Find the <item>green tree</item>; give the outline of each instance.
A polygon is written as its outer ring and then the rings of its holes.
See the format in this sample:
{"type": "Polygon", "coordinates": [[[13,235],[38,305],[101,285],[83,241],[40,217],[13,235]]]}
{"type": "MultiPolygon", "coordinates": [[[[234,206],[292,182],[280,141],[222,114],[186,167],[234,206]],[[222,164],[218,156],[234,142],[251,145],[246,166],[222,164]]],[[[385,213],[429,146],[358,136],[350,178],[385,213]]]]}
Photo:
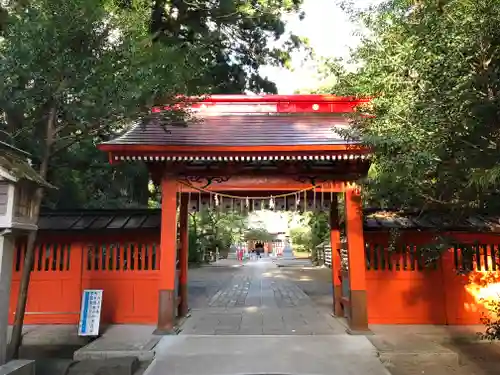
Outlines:
{"type": "Polygon", "coordinates": [[[110,164],[107,155],[96,148],[96,144],[100,139],[104,140],[105,136],[99,137],[85,138],[68,149],[64,149],[51,158],[48,179],[59,189],[48,191],[43,201],[43,206],[52,209],[68,209],[83,208],[87,209],[110,208],[148,208],[148,200],[150,193],[148,189],[149,175],[145,165],[137,163],[128,163],[110,164]]]}
{"type": "Polygon", "coordinates": [[[153,0],[151,31],[157,41],[167,46],[181,42],[188,48],[197,47],[208,49],[209,54],[205,56],[204,62],[209,68],[204,76],[191,82],[195,86],[209,87],[208,93],[238,94],[246,91],[276,93],[276,87],[274,83],[259,73],[259,68],[264,65],[288,66],[291,52],[305,46],[306,41],[293,34],[286,34],[285,25],[282,14],[296,14],[301,18],[305,16],[299,9],[304,0],[153,0]]]}
{"type": "MultiPolygon", "coordinates": [[[[213,1],[203,0],[190,1],[168,0],[145,2],[141,0],[128,1],[115,0],[120,7],[133,17],[138,16],[141,20],[144,31],[151,33],[153,39],[169,50],[174,48],[185,53],[192,50],[204,50],[204,55],[199,60],[204,66],[197,76],[192,75],[189,80],[189,88],[206,93],[240,93],[247,89],[259,92],[275,92],[274,84],[258,73],[261,65],[287,65],[291,52],[305,45],[297,36],[286,34],[281,14],[294,13],[301,18],[300,7],[302,0],[260,1],[249,2],[228,0],[213,1]],[[282,42],[276,44],[278,37],[282,42]]],[[[59,190],[48,192],[43,202],[45,207],[66,209],[104,207],[146,207],[148,196],[146,188],[148,177],[147,168],[142,164],[109,166],[106,155],[95,149],[95,143],[113,136],[105,130],[89,137],[68,149],[61,149],[51,160],[50,179],[59,186],[59,190]]],[[[27,2],[19,0],[11,0],[0,12],[0,24],[6,24],[8,11],[21,11],[27,2]]],[[[29,136],[22,146],[18,135],[15,143],[31,151],[34,147],[29,136]]],[[[108,0],[112,8],[114,0],[108,0]]]]}
{"type": "Polygon", "coordinates": [[[247,225],[247,215],[234,212],[225,212],[215,209],[206,209],[199,212],[190,214],[190,231],[191,235],[190,244],[190,253],[191,261],[196,262],[201,262],[207,258],[207,252],[215,252],[218,250],[222,256],[227,255],[231,245],[241,241],[245,229],[247,225]]]}
{"type": "Polygon", "coordinates": [[[310,214],[308,222],[310,229],[310,248],[312,253],[311,256],[313,264],[318,264],[319,260],[319,255],[317,252],[317,247],[321,244],[329,239],[330,230],[329,229],[329,220],[328,213],[324,212],[315,212],[310,214]]]}
{"type": "Polygon", "coordinates": [[[452,2],[440,0],[424,1],[392,0],[359,12],[352,4],[345,5],[352,17],[366,31],[359,47],[353,51],[351,64],[359,68],[349,71],[337,61],[330,61],[326,68],[327,74],[336,76],[336,83],[330,90],[336,94],[372,97],[371,105],[360,110],[371,116],[354,116],[354,130],[349,136],[360,136],[363,143],[373,149],[373,166],[365,183],[368,200],[378,205],[408,209],[454,211],[457,218],[472,210],[495,210],[499,208],[498,185],[500,173],[499,161],[500,99],[500,30],[497,25],[500,13],[497,0],[485,0],[452,2]]]}
{"type": "MultiPolygon", "coordinates": [[[[117,131],[131,120],[148,114],[150,108],[158,98],[173,98],[180,93],[189,93],[186,84],[196,72],[203,74],[203,65],[193,65],[192,61],[202,61],[194,47],[188,50],[175,46],[159,48],[153,45],[149,32],[149,9],[139,7],[123,11],[110,0],[41,0],[34,2],[19,2],[3,9],[8,12],[3,23],[3,38],[0,42],[0,110],[3,114],[2,131],[9,135],[14,144],[33,153],[33,162],[44,179],[51,177],[51,164],[60,155],[78,151],[80,142],[98,142],[101,137],[117,131]],[[74,18],[79,22],[67,22],[74,18]]],[[[17,356],[20,343],[36,233],[29,236],[25,261],[16,311],[15,325],[11,341],[12,355],[17,356]]],[[[44,193],[43,189],[38,189],[34,198],[33,216],[38,217],[44,193]]]]}
{"type": "Polygon", "coordinates": [[[329,236],[329,226],[328,213],[322,212],[310,212],[303,214],[300,221],[301,225],[290,230],[290,236],[295,250],[303,252],[309,252],[311,255],[311,259],[314,264],[317,264],[319,259],[317,252],[317,247],[324,242],[328,240],[329,236]]]}
{"type": "Polygon", "coordinates": [[[245,241],[250,241],[267,242],[272,241],[273,237],[274,238],[272,234],[268,232],[265,228],[257,227],[259,228],[250,228],[245,231],[244,236],[245,241]]]}
{"type": "Polygon", "coordinates": [[[310,253],[311,251],[310,244],[311,232],[309,227],[304,225],[304,226],[294,228],[290,229],[290,238],[293,245],[294,250],[301,252],[306,252],[310,253]]]}

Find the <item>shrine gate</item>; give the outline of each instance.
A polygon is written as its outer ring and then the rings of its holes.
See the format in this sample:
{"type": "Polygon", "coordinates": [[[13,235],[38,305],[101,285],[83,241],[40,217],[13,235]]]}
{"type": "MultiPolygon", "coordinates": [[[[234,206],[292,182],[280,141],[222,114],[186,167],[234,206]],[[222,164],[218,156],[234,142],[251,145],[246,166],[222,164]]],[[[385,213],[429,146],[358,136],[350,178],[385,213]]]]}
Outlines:
{"type": "MultiPolygon", "coordinates": [[[[339,244],[338,196],[344,195],[347,227],[346,232],[348,248],[350,295],[344,302],[349,304],[348,322],[351,331],[368,331],[366,284],[366,266],[360,193],[354,182],[367,174],[370,165],[369,150],[354,141],[346,141],[339,130],[350,126],[346,116],[364,101],[327,95],[274,95],[256,96],[234,95],[216,95],[197,102],[187,103],[197,121],[187,124],[166,123],[161,114],[162,108],[155,108],[152,115],[139,121],[122,136],[98,146],[100,150],[107,152],[111,163],[126,162],[143,162],[147,164],[153,179],[161,188],[161,224],[158,287],[157,333],[170,333],[174,328],[175,312],[178,302],[176,291],[176,262],[179,261],[179,315],[187,314],[188,233],[188,211],[217,206],[222,209],[249,211],[263,208],[282,210],[329,210],[331,219],[331,243],[339,244]],[[179,208],[180,251],[177,258],[177,212],[179,208]]],[[[341,315],[341,289],[338,267],[332,268],[335,299],[335,313],[341,315]]],[[[334,256],[334,265],[341,261],[334,256]]]]}

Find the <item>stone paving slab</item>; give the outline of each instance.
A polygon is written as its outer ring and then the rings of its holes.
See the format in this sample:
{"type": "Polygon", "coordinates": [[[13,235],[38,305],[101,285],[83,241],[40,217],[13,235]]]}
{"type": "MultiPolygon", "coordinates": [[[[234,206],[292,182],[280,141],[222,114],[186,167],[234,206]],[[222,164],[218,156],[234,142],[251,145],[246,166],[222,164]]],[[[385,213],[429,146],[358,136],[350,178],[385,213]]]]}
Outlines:
{"type": "Polygon", "coordinates": [[[34,375],[35,365],[34,361],[28,360],[13,360],[6,363],[7,364],[0,365],[0,375],[34,375]]]}
{"type": "Polygon", "coordinates": [[[80,361],[90,359],[101,359],[121,357],[136,357],[141,361],[153,360],[155,353],[154,349],[161,337],[152,334],[156,327],[147,325],[113,325],[108,328],[101,337],[89,344],[74,353],[74,359],[80,361]]]}
{"type": "Polygon", "coordinates": [[[123,357],[123,358],[92,360],[84,360],[76,363],[68,369],[67,375],[133,375],[139,367],[139,361],[134,357],[123,357]]]}
{"type": "Polygon", "coordinates": [[[248,263],[237,271],[210,299],[207,304],[191,311],[191,318],[186,321],[182,327],[182,335],[196,334],[207,335],[250,335],[254,334],[271,335],[322,335],[345,334],[345,327],[329,315],[317,308],[311,300],[295,283],[284,276],[281,270],[268,260],[260,260],[254,263],[248,263]]]}
{"type": "MultiPolygon", "coordinates": [[[[73,346],[84,345],[88,343],[89,339],[85,337],[78,337],[78,325],[71,325],[59,324],[57,325],[24,325],[23,330],[22,345],[30,346],[41,345],[69,345],[73,346]]],[[[10,341],[12,330],[12,326],[8,326],[8,340],[10,341]]]]}
{"type": "Polygon", "coordinates": [[[377,353],[365,337],[344,335],[316,336],[282,336],[278,335],[260,336],[215,336],[181,335],[170,337],[163,337],[157,348],[157,356],[144,375],[199,375],[274,374],[327,375],[389,375],[387,371],[377,358],[377,353]]]}
{"type": "Polygon", "coordinates": [[[459,357],[457,353],[438,344],[411,334],[405,334],[403,335],[375,335],[368,338],[378,351],[382,362],[393,362],[394,360],[409,361],[432,362],[438,360],[443,364],[451,366],[458,365],[459,357]]]}

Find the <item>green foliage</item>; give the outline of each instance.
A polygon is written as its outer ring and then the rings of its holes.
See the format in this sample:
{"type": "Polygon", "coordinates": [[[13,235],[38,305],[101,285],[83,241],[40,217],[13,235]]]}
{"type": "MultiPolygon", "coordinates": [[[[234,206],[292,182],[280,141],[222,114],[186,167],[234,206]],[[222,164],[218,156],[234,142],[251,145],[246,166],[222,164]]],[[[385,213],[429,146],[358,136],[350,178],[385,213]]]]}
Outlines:
{"type": "Polygon", "coordinates": [[[275,84],[259,74],[259,68],[264,65],[288,66],[291,52],[304,46],[306,41],[293,34],[286,35],[282,15],[295,13],[299,18],[304,16],[300,11],[302,0],[156,0],[153,3],[151,31],[157,40],[166,46],[182,43],[188,49],[193,47],[208,50],[203,62],[209,68],[204,76],[189,83],[193,86],[209,87],[207,93],[241,93],[247,90],[255,92],[276,92],[275,84]]]}
{"type": "Polygon", "coordinates": [[[245,241],[251,241],[268,242],[273,240],[274,238],[275,237],[264,228],[250,228],[244,233],[244,237],[245,241]]]}
{"type": "Polygon", "coordinates": [[[147,188],[149,179],[148,171],[144,165],[127,163],[122,163],[114,165],[110,165],[106,154],[98,150],[92,140],[83,140],[56,155],[52,158],[48,179],[59,189],[49,191],[44,201],[44,206],[54,209],[63,209],[86,208],[93,209],[104,208],[128,208],[147,207],[150,193],[147,188]]]}
{"type": "Polygon", "coordinates": [[[42,169],[41,173],[60,187],[60,191],[51,193],[46,202],[51,207],[73,207],[132,206],[147,203],[147,172],[143,166],[122,166],[116,169],[107,166],[106,156],[95,149],[96,144],[122,130],[130,121],[147,114],[159,98],[171,98],[180,93],[190,93],[185,83],[203,74],[202,65],[197,65],[202,53],[193,48],[186,50],[177,45],[156,47],[152,43],[148,28],[150,13],[147,7],[135,6],[126,10],[118,9],[112,0],[87,0],[83,2],[74,0],[43,0],[35,2],[17,3],[9,8],[0,45],[0,110],[4,115],[0,124],[1,134],[7,134],[11,143],[32,153],[34,165],[42,169]],[[76,23],[67,20],[78,19],[76,23]]]}
{"type": "Polygon", "coordinates": [[[329,222],[328,213],[322,212],[310,212],[303,215],[301,219],[302,224],[300,227],[292,228],[290,231],[290,235],[294,249],[303,252],[310,252],[313,263],[317,263],[318,259],[318,255],[316,252],[318,246],[329,239],[329,222]]]}
{"type": "Polygon", "coordinates": [[[46,149],[50,149],[49,178],[60,188],[45,197],[44,204],[52,208],[147,207],[147,171],[144,165],[119,165],[110,167],[106,156],[94,148],[97,143],[112,138],[126,126],[128,121],[147,113],[153,103],[167,104],[175,94],[240,93],[247,89],[259,92],[275,92],[275,85],[257,72],[262,65],[287,65],[292,51],[303,47],[304,43],[295,35],[286,35],[281,14],[298,13],[302,0],[217,1],[199,0],[194,1],[158,0],[151,2],[140,0],[102,0],[76,1],[44,0],[39,2],[11,1],[0,7],[0,30],[5,38],[0,47],[0,112],[6,112],[6,121],[0,124],[0,133],[7,132],[10,142],[32,153],[35,166],[41,165],[46,149]],[[45,132],[50,104],[54,104],[58,126],[50,145],[45,144],[45,132]],[[281,38],[284,42],[271,48],[269,38],[281,38]],[[68,23],[68,19],[79,19],[79,25],[68,23]]]}
{"type": "Polygon", "coordinates": [[[303,227],[298,227],[290,229],[290,238],[293,245],[294,250],[301,252],[311,252],[310,243],[310,228],[305,226],[303,227]]]}
{"type": "Polygon", "coordinates": [[[461,1],[457,2],[392,0],[360,12],[350,3],[345,7],[366,32],[359,47],[353,53],[351,62],[357,69],[349,71],[337,61],[330,61],[326,67],[327,74],[336,76],[336,83],[330,90],[336,94],[373,97],[372,104],[361,110],[373,116],[355,117],[355,129],[348,136],[360,135],[363,142],[374,150],[374,165],[365,183],[368,201],[379,206],[424,210],[455,210],[456,218],[470,210],[495,210],[499,208],[498,189],[500,170],[498,166],[500,118],[500,30],[498,26],[500,11],[496,0],[461,1]]]}
{"type": "Polygon", "coordinates": [[[311,246],[315,248],[315,247],[319,245],[325,241],[328,240],[330,231],[329,230],[329,220],[328,213],[322,211],[320,212],[315,212],[310,215],[308,223],[311,229],[311,246]]]}
{"type": "Polygon", "coordinates": [[[228,213],[219,211],[214,209],[207,209],[197,213],[190,214],[190,259],[197,262],[201,262],[209,252],[214,252],[218,250],[223,256],[227,254],[231,245],[241,241],[247,224],[247,217],[238,213],[232,212],[228,213]]]}
{"type": "Polygon", "coordinates": [[[201,246],[199,236],[197,232],[197,229],[194,216],[191,216],[188,236],[189,246],[188,263],[202,263],[203,259],[203,250],[201,246]]]}

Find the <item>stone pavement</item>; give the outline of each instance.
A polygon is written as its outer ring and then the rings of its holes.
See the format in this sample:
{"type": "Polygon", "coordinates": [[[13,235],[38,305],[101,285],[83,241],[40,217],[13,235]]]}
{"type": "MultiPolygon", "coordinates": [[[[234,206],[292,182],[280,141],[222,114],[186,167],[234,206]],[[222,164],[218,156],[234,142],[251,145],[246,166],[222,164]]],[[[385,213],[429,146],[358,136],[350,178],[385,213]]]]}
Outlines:
{"type": "Polygon", "coordinates": [[[275,336],[241,336],[237,335],[223,336],[184,335],[164,337],[158,345],[156,358],[143,375],[201,375],[284,374],[311,375],[389,375],[387,371],[378,359],[374,347],[362,336],[351,336],[345,335],[275,336]]]}
{"type": "MultiPolygon", "coordinates": [[[[477,332],[484,332],[484,326],[444,326],[422,325],[371,325],[370,327],[374,335],[366,337],[377,349],[380,359],[392,375],[419,375],[423,374],[450,375],[498,375],[500,366],[500,343],[491,343],[478,340],[477,332]]],[[[311,299],[318,309],[327,312],[331,311],[332,302],[331,269],[318,267],[289,267],[281,269],[283,275],[291,281],[297,284],[311,299]]]]}
{"type": "Polygon", "coordinates": [[[207,301],[206,305],[192,309],[191,316],[183,326],[181,334],[210,335],[320,335],[345,334],[345,328],[342,324],[324,312],[319,311],[306,294],[294,283],[284,277],[280,270],[269,259],[264,258],[259,260],[247,263],[211,298],[207,301]]]}
{"type": "MultiPolygon", "coordinates": [[[[163,337],[155,348],[156,356],[150,367],[146,370],[145,375],[197,375],[202,373],[207,375],[266,374],[307,374],[311,375],[344,374],[387,375],[387,371],[378,359],[376,350],[365,336],[347,336],[343,324],[315,305],[308,296],[269,259],[264,259],[248,262],[243,266],[232,260],[217,263],[221,269],[228,268],[220,273],[225,280],[211,298],[202,293],[197,298],[190,317],[183,326],[180,335],[163,337]]],[[[218,273],[216,268],[203,268],[192,275],[196,280],[196,274],[211,272],[218,273]]]]}

